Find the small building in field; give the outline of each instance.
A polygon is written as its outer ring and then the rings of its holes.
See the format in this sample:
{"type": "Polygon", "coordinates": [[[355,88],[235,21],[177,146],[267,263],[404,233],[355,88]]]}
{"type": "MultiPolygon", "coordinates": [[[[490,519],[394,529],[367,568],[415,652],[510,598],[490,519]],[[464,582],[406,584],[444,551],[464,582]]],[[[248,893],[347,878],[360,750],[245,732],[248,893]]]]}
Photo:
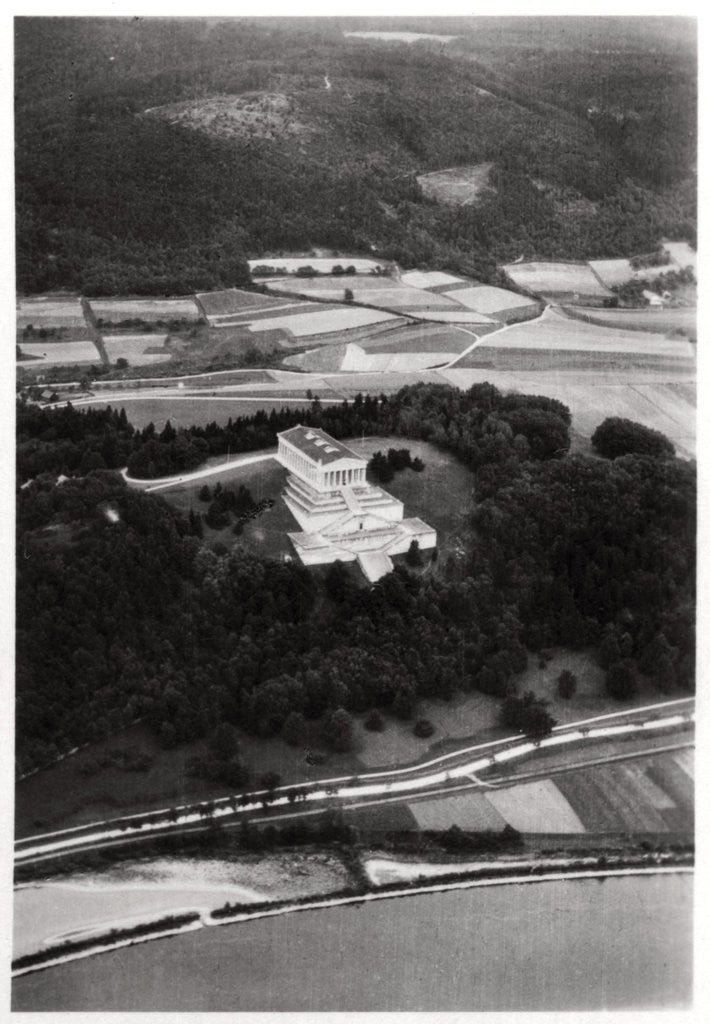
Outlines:
{"type": "Polygon", "coordinates": [[[303,565],[322,564],[337,561],[357,561],[368,579],[373,582],[394,568],[390,556],[406,552],[415,538],[421,550],[436,547],[436,531],[417,518],[404,519],[404,504],[382,489],[368,483],[366,477],[367,459],[318,428],[299,425],[279,434],[277,459],[289,472],[283,498],[302,530],[288,535],[303,565]]]}

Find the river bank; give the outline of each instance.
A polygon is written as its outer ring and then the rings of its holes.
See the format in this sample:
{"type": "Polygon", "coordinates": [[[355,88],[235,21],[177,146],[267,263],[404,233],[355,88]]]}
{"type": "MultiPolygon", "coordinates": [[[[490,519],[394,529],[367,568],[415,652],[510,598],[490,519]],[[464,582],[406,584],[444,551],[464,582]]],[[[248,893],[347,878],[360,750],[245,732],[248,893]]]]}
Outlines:
{"type": "MultiPolygon", "coordinates": [[[[222,889],[214,885],[209,872],[202,867],[203,887],[186,890],[184,871],[181,885],[173,885],[170,897],[161,904],[161,914],[140,918],[141,942],[177,934],[184,930],[254,920],[261,918],[401,897],[486,886],[643,874],[692,873],[692,854],[646,854],[635,856],[527,859],[443,863],[399,861],[386,857],[364,859],[344,887],[336,882],[344,876],[329,864],[330,892],[313,892],[312,886],[324,882],[323,864],[320,860],[321,873],[308,872],[308,858],[304,856],[301,871],[308,877],[312,892],[305,894],[291,871],[289,895],[265,895],[235,884],[222,889]],[[185,915],[184,927],[167,930],[160,927],[167,908],[185,915]],[[217,894],[239,895],[237,901],[214,908],[217,894]]],[[[106,893],[112,886],[84,880],[84,892],[92,893],[104,916],[102,923],[86,923],[48,938],[33,952],[15,953],[13,977],[112,950],[131,943],[132,939],[114,933],[128,923],[125,912],[118,920],[106,921],[106,893]]],[[[130,885],[115,879],[125,911],[131,905],[124,890],[133,888],[143,905],[146,883],[130,885]]],[[[50,884],[25,888],[51,899],[56,897],[57,887],[50,884]]],[[[64,881],[59,886],[72,891],[71,899],[76,901],[81,885],[64,881]]],[[[42,920],[41,907],[34,906],[35,919],[42,920]]]]}
{"type": "Polygon", "coordinates": [[[503,884],[462,888],[332,906],[326,913],[310,909],[251,920],[246,927],[209,927],[154,942],[37,971],[13,980],[12,1007],[14,1011],[231,1012],[414,1012],[654,1010],[688,1009],[692,998],[692,916],[693,876],[689,873],[646,874],[546,880],[544,884],[503,884]]]}

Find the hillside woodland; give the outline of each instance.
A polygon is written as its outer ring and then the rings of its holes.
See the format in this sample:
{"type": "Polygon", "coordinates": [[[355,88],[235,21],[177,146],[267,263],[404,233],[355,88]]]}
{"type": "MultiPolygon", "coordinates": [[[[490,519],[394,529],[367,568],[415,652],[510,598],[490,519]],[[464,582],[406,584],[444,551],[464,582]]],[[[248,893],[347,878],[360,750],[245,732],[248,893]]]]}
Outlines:
{"type": "MultiPolygon", "coordinates": [[[[324,744],[344,750],[350,741],[353,715],[373,709],[412,719],[421,697],[449,698],[456,692],[474,689],[503,698],[507,717],[527,707],[525,695],[515,704],[514,678],[526,665],[527,653],[555,644],[596,648],[612,695],[623,699],[642,686],[651,695],[693,691],[695,470],[662,445],[654,455],[637,447],[612,459],[567,454],[570,414],[561,403],[540,397],[504,396],[488,384],[464,392],[441,385],[413,385],[386,399],[362,398],[326,413],[315,404],[303,410],[155,437],[132,429],[124,411],[18,408],[19,455],[17,541],[17,743],[20,774],[49,763],[60,753],[144,719],[167,747],[209,736],[212,750],[223,747],[225,723],[263,737],[279,733],[295,743],[308,720],[319,721],[324,744]],[[474,537],[469,551],[422,575],[399,566],[370,589],[339,564],[315,574],[296,564],[263,560],[238,547],[216,552],[202,545],[196,517],[184,518],[162,498],[129,488],[115,469],[143,452],[172,451],[178,443],[209,451],[240,438],[244,449],[270,443],[274,430],[298,421],[320,424],[338,437],[367,432],[427,439],[477,470],[468,516],[474,537]]],[[[229,758],[215,773],[243,785],[246,777],[229,742],[229,758]]]]}
{"type": "Polygon", "coordinates": [[[615,26],[592,19],[544,19],[463,19],[449,25],[458,38],[448,46],[389,46],[342,35],[360,22],[334,19],[136,19],[18,18],[15,22],[16,93],[17,289],[29,293],[61,288],[96,294],[177,294],[249,283],[246,257],[323,247],[496,280],[496,263],[519,258],[587,259],[653,251],[660,237],[695,238],[696,73],[693,28],[682,19],[613,19],[615,26]],[[424,197],[416,176],[443,168],[491,163],[488,186],[477,202],[455,208],[424,197]]]}

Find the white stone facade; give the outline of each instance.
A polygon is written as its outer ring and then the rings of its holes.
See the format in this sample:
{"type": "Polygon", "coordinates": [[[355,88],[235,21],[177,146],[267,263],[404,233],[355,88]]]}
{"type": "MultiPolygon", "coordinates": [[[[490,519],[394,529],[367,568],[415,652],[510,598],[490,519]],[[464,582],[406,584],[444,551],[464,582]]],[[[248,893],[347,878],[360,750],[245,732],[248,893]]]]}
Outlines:
{"type": "Polygon", "coordinates": [[[356,560],[371,583],[393,569],[390,555],[406,552],[415,538],[421,550],[436,547],[436,531],[418,519],[404,519],[404,505],[385,491],[366,482],[367,460],[345,445],[318,429],[298,426],[279,434],[277,458],[289,472],[283,499],[303,532],[288,534],[302,564],[309,565],[356,560]]]}

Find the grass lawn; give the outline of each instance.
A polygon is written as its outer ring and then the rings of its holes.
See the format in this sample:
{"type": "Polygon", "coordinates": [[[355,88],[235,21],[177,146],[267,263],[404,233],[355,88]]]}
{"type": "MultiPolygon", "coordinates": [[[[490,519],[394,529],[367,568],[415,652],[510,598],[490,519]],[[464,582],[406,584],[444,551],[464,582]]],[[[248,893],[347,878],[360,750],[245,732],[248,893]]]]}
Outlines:
{"type": "MultiPolygon", "coordinates": [[[[473,492],[473,474],[449,455],[429,443],[396,437],[369,437],[364,439],[356,438],[347,442],[360,454],[369,459],[376,450],[386,451],[391,447],[408,448],[413,458],[420,457],[426,466],[421,474],[410,470],[400,471],[384,489],[405,503],[405,517],[419,517],[437,529],[439,558],[429,571],[442,571],[448,554],[461,554],[466,549],[468,533],[466,520],[473,492]],[[446,495],[446,502],[441,501],[442,494],[446,495]]],[[[211,546],[218,542],[228,545],[240,544],[257,554],[278,558],[285,554],[293,554],[287,533],[301,530],[281,498],[286,482],[286,471],[274,460],[229,469],[218,476],[199,479],[190,484],[179,484],[157,492],[186,515],[191,508],[206,513],[207,505],[199,501],[198,494],[205,482],[212,488],[218,479],[224,485],[242,483],[250,490],[255,502],[272,496],[276,501],[274,507],[246,526],[241,537],[235,537],[230,527],[218,532],[205,527],[204,542],[211,546]]]]}
{"type": "MultiPolygon", "coordinates": [[[[219,784],[186,775],[185,763],[203,751],[203,741],[196,741],[171,750],[162,749],[153,735],[145,726],[138,724],[109,739],[97,743],[19,783],[16,789],[15,818],[16,838],[89,822],[229,795],[234,790],[219,784]],[[81,765],[111,750],[135,748],[155,758],[147,772],[131,772],[110,766],[87,778],[80,773],[81,765]]],[[[265,772],[274,771],[282,777],[282,784],[313,781],[324,776],[353,776],[363,769],[355,753],[328,755],[325,764],[312,766],[306,761],[306,748],[292,748],[279,738],[261,740],[239,733],[242,761],[252,770],[253,788],[259,788],[259,779],[265,772]]]]}
{"type": "Polygon", "coordinates": [[[384,486],[385,490],[404,503],[404,514],[406,518],[418,517],[436,529],[439,556],[435,571],[442,571],[448,554],[464,553],[468,544],[469,529],[467,523],[472,503],[474,474],[449,454],[440,450],[430,443],[401,437],[370,437],[363,439],[353,439],[350,443],[355,450],[369,459],[378,450],[385,452],[390,448],[407,448],[413,458],[419,457],[425,465],[424,471],[417,473],[408,469],[396,473],[394,479],[384,486]]]}
{"type": "Polygon", "coordinates": [[[300,527],[283,501],[282,496],[286,481],[287,471],[274,459],[268,461],[234,468],[216,476],[196,480],[192,483],[177,485],[159,492],[164,498],[187,515],[191,507],[197,512],[206,512],[209,504],[199,501],[199,492],[206,483],[212,490],[218,481],[225,487],[243,484],[248,488],[255,502],[268,498],[275,498],[275,505],[256,519],[246,524],[241,535],[237,537],[233,532],[234,519],[226,529],[218,531],[204,526],[204,543],[212,548],[217,542],[229,547],[240,546],[262,557],[279,559],[285,555],[293,556],[293,550],[287,533],[300,531],[300,527]]]}
{"type": "Polygon", "coordinates": [[[528,660],[528,669],[515,679],[519,693],[532,689],[537,696],[550,700],[550,713],[562,724],[600,715],[628,710],[650,704],[684,696],[680,693],[665,694],[644,683],[636,696],[626,701],[615,701],[607,695],[604,688],[605,672],[597,663],[593,655],[588,652],[554,649],[552,658],[544,669],[539,668],[537,657],[531,655],[528,660]],[[578,686],[575,696],[570,700],[561,699],[557,693],[557,682],[560,672],[565,669],[572,671],[577,678],[578,686]]]}

